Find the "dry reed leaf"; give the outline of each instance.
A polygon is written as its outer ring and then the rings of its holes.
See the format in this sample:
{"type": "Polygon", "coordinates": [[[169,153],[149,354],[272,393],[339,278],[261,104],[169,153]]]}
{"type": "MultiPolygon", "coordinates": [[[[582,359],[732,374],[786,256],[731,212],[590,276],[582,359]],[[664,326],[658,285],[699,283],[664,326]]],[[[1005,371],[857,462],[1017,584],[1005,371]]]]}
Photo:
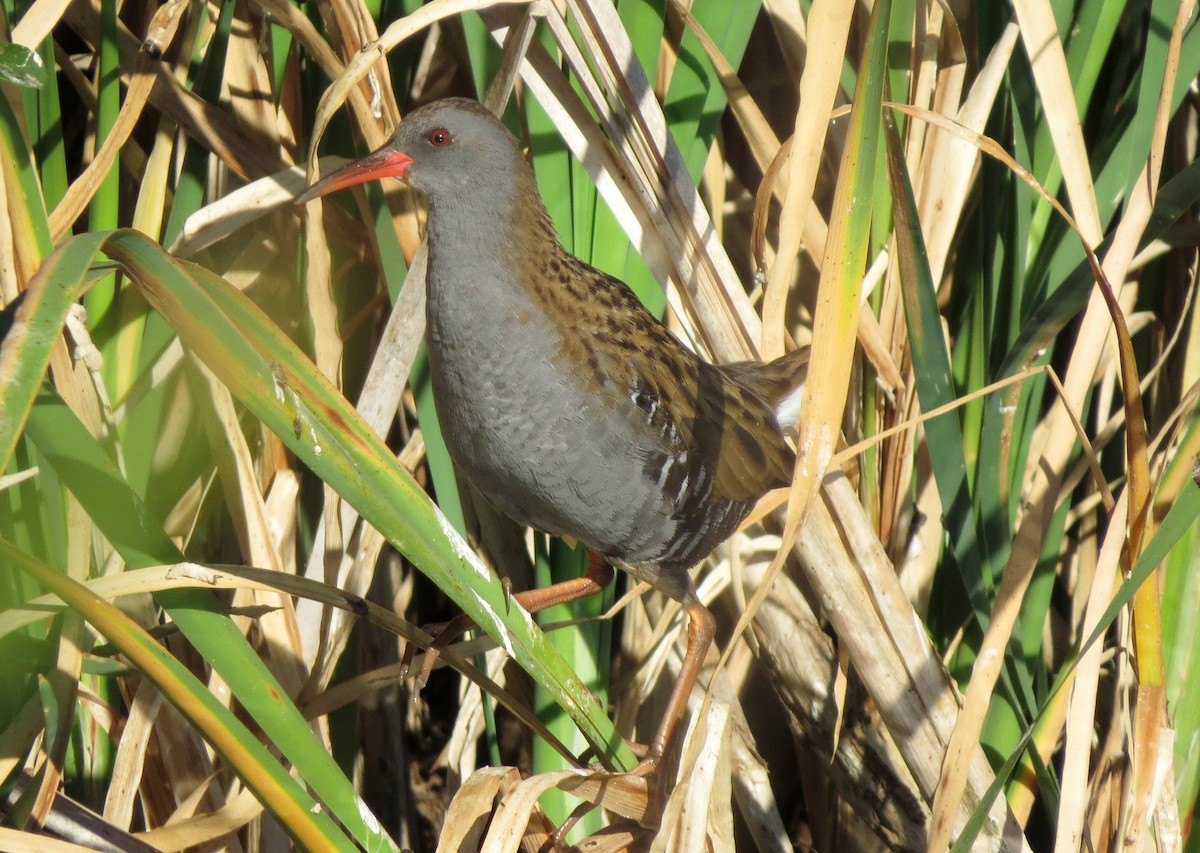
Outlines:
{"type": "Polygon", "coordinates": [[[655,816],[651,806],[651,792],[648,781],[644,778],[625,774],[617,775],[600,772],[588,772],[562,778],[556,785],[559,789],[622,817],[641,823],[654,820],[655,816]]]}
{"type": "MultiPolygon", "coordinates": [[[[760,636],[763,661],[778,688],[777,694],[799,726],[792,736],[809,744],[812,753],[834,769],[831,775],[839,795],[853,805],[857,814],[891,849],[924,850],[928,809],[885,726],[865,703],[849,712],[849,724],[832,752],[833,732],[840,716],[833,712],[830,690],[838,664],[837,653],[795,583],[785,574],[776,579],[752,626],[760,636]]],[[[768,563],[756,561],[747,566],[747,581],[752,591],[761,587],[768,563]]],[[[740,771],[734,775],[735,786],[743,785],[744,775],[740,771]]],[[[745,807],[742,814],[751,822],[745,807]]]]}
{"type": "MultiPolygon", "coordinates": [[[[55,668],[48,674],[38,674],[41,695],[50,694],[52,705],[47,710],[47,720],[56,722],[55,728],[45,730],[37,755],[41,765],[36,791],[30,804],[28,821],[30,826],[43,826],[54,804],[62,778],[68,748],[75,721],[74,709],[80,693],[80,677],[83,660],[83,646],[87,631],[82,618],[72,611],[65,617],[57,650],[55,668]]],[[[96,727],[96,721],[92,720],[84,729],[96,727]]]]}
{"type": "MultiPolygon", "coordinates": [[[[746,90],[732,67],[711,38],[678,0],[673,0],[675,9],[700,42],[716,72],[730,104],[730,109],[758,166],[765,175],[756,193],[754,240],[757,247],[754,253],[759,271],[768,269],[761,246],[765,239],[769,198],[774,197],[782,206],[786,201],[784,189],[778,179],[782,167],[788,163],[787,154],[756,103],[746,90]]],[[[823,253],[828,227],[820,210],[814,205],[809,205],[805,212],[802,240],[802,247],[818,266],[823,253]]],[[[763,321],[767,328],[775,326],[785,330],[783,314],[774,313],[782,310],[785,306],[781,301],[770,311],[764,306],[763,321]]],[[[719,211],[719,206],[710,204],[710,210],[719,211]]],[[[790,153],[790,138],[786,149],[790,153]]],[[[763,350],[763,358],[770,356],[763,350]]],[[[723,158],[719,165],[724,169],[723,158]]]]}
{"type": "MultiPolygon", "coordinates": [[[[298,5],[288,3],[283,0],[253,0],[254,4],[270,16],[272,22],[286,29],[305,50],[306,55],[317,63],[328,78],[335,79],[343,72],[345,66],[329,44],[298,5]]],[[[364,98],[355,108],[361,117],[370,115],[369,103],[364,98]]],[[[363,98],[362,93],[351,90],[351,97],[363,98]]]]}
{"type": "Polygon", "coordinates": [[[125,831],[131,827],[134,808],[146,758],[146,752],[164,696],[153,683],[147,679],[138,684],[117,744],[111,779],[105,799],[103,814],[105,820],[125,831]]]}
{"type": "MultiPolygon", "coordinates": [[[[1166,709],[1166,686],[1139,683],[1136,688],[1133,731],[1131,742],[1133,764],[1124,797],[1131,807],[1124,815],[1118,834],[1124,849],[1136,853],[1140,853],[1147,843],[1146,830],[1156,811],[1165,776],[1173,773],[1174,732],[1169,725],[1166,709]]],[[[1172,801],[1171,805],[1177,809],[1177,803],[1172,801]]]]}
{"type": "MultiPolygon", "coordinates": [[[[840,641],[848,647],[856,669],[874,699],[924,798],[932,797],[937,786],[942,761],[959,715],[956,691],[903,592],[867,519],[850,508],[858,502],[853,489],[841,474],[827,476],[822,500],[815,502],[797,539],[797,550],[840,641]]],[[[967,781],[967,794],[951,801],[957,815],[953,825],[962,825],[994,776],[977,740],[963,749],[963,767],[967,781]]],[[[1001,799],[991,804],[982,835],[1006,849],[1027,849],[1023,835],[1001,799]]]]}
{"type": "MultiPolygon", "coordinates": [[[[878,318],[870,311],[862,311],[859,316],[855,333],[858,344],[878,374],[876,382],[890,398],[898,392],[902,393],[906,385],[893,354],[893,347],[885,334],[878,318]]],[[[863,289],[862,302],[866,301],[876,280],[882,278],[895,269],[894,265],[889,265],[890,253],[884,249],[872,262],[863,278],[863,289]]]]}
{"type": "Polygon", "coordinates": [[[298,517],[297,508],[300,504],[300,494],[301,482],[299,473],[292,468],[281,468],[276,470],[271,478],[269,489],[266,498],[266,513],[273,547],[280,555],[282,571],[287,574],[296,574],[296,540],[298,529],[298,517]]]}
{"type": "MultiPolygon", "coordinates": [[[[1089,763],[1093,750],[1096,696],[1103,650],[1103,644],[1095,644],[1079,658],[1070,685],[1061,776],[1060,805],[1055,838],[1055,850],[1080,850],[1083,839],[1083,828],[1089,802],[1089,763]]],[[[1128,493],[1124,491],[1109,517],[1108,532],[1105,536],[1090,589],[1086,591],[1087,606],[1078,636],[1087,637],[1091,635],[1108,605],[1116,588],[1128,511],[1128,493]]]]}
{"type": "Polygon", "coordinates": [[[633,731],[635,721],[644,710],[652,716],[654,709],[650,707],[650,699],[657,685],[664,683],[664,673],[669,673],[668,660],[678,667],[680,660],[678,651],[680,642],[686,635],[685,620],[681,618],[682,608],[674,601],[662,597],[656,601],[645,602],[638,619],[627,619],[626,633],[635,635],[635,641],[625,647],[630,653],[630,658],[637,662],[637,667],[625,688],[617,692],[618,722],[624,731],[633,731]]]}
{"type": "MultiPolygon", "coordinates": [[[[175,121],[196,140],[237,174],[246,179],[280,170],[286,166],[276,150],[260,144],[235,123],[227,112],[184,89],[171,70],[158,63],[152,63],[155,84],[150,93],[150,103],[175,121]]],[[[102,41],[99,27],[100,15],[99,1],[71,3],[62,18],[93,48],[102,41]]],[[[138,69],[142,41],[118,20],[117,43],[121,59],[121,78],[128,86],[138,69]]]]}
{"type": "MultiPolygon", "coordinates": [[[[398,410],[405,385],[395,378],[410,374],[424,331],[425,274],[427,267],[427,250],[423,241],[414,256],[375,353],[356,407],[369,426],[379,434],[386,434],[398,410]]],[[[325,619],[316,603],[300,600],[297,604],[297,617],[300,623],[306,657],[315,672],[322,672],[322,684],[331,673],[340,641],[352,624],[350,615],[336,610],[325,619]]],[[[326,533],[328,519],[323,515],[318,525],[305,576],[313,580],[325,579],[327,546],[326,533]]],[[[331,582],[358,594],[364,594],[369,585],[370,571],[359,571],[351,578],[354,562],[343,557],[331,582]]],[[[354,508],[340,501],[340,530],[351,531],[362,522],[354,508]]]]}
{"type": "Polygon", "coordinates": [[[1103,227],[1100,220],[1092,178],[1091,163],[1084,139],[1062,41],[1058,32],[1053,9],[1046,0],[1015,0],[1013,6],[1040,99],[1043,115],[1049,129],[1075,220],[1079,223],[1080,232],[1089,245],[1096,246],[1103,238],[1103,227]]]}
{"type": "MultiPolygon", "coordinates": [[[[338,307],[334,297],[330,253],[322,225],[324,205],[317,200],[306,205],[307,226],[304,231],[305,254],[304,281],[305,302],[313,325],[314,362],[319,370],[340,390],[342,386],[341,366],[342,358],[342,341],[338,321],[338,307]]],[[[327,493],[326,511],[340,502],[327,493]]]]}
{"type": "MultiPolygon", "coordinates": [[[[160,117],[152,145],[138,189],[132,222],[132,226],[155,239],[160,239],[164,212],[168,195],[169,179],[176,138],[174,121],[160,117]]],[[[118,367],[118,375],[135,375],[137,371],[118,367]]],[[[141,381],[141,375],[134,381],[141,381]]]]}
{"type": "Polygon", "coordinates": [[[491,824],[480,848],[482,853],[515,853],[520,847],[533,814],[540,811],[537,800],[540,796],[566,779],[580,776],[588,771],[565,770],[540,774],[514,783],[501,793],[499,806],[493,814],[491,824]]]}
{"type": "Polygon", "coordinates": [[[6,779],[12,777],[19,767],[25,764],[30,752],[30,748],[43,731],[45,718],[40,695],[34,694],[10,720],[9,724],[0,734],[0,771],[6,779]]]}
{"type": "MultiPolygon", "coordinates": [[[[346,101],[359,82],[370,74],[390,50],[437,22],[470,11],[480,11],[494,6],[531,2],[531,0],[435,0],[390,24],[378,39],[364,45],[353,56],[323,95],[318,106],[311,135],[308,172],[311,178],[316,176],[315,166],[320,142],[334,115],[346,101]]],[[[360,122],[360,129],[364,134],[370,147],[375,148],[385,140],[373,122],[360,122]],[[378,136],[372,138],[372,132],[379,132],[378,136]]]]}
{"type": "Polygon", "coordinates": [[[71,0],[36,0],[24,12],[17,23],[11,27],[11,43],[21,45],[34,51],[52,31],[63,15],[71,0]]]}
{"type": "Polygon", "coordinates": [[[730,187],[726,167],[723,140],[723,136],[719,131],[716,138],[710,147],[700,174],[699,191],[707,209],[711,212],[714,229],[721,241],[725,242],[726,232],[727,212],[730,205],[729,195],[730,187]]]}
{"type": "Polygon", "coordinates": [[[524,8],[514,26],[510,27],[501,45],[502,55],[501,60],[489,85],[483,103],[492,112],[499,117],[504,113],[520,72],[521,65],[528,51],[537,27],[537,20],[533,14],[533,5],[524,8]]]}
{"type": "MultiPolygon", "coordinates": [[[[771,199],[778,199],[782,205],[783,188],[778,180],[789,163],[792,140],[790,136],[779,148],[765,169],[763,178],[755,192],[755,198],[751,229],[751,252],[756,268],[756,284],[773,265],[776,255],[773,246],[769,256],[766,233],[769,222],[771,199]]],[[[819,209],[811,205],[804,226],[801,249],[809,254],[815,264],[819,264],[828,234],[828,227],[819,209]]]]}
{"type": "Polygon", "coordinates": [[[440,853],[455,853],[459,851],[479,849],[492,813],[495,799],[503,787],[507,789],[520,781],[520,771],[512,767],[484,767],[468,776],[448,807],[437,848],[440,853]]]}
{"type": "MultiPolygon", "coordinates": [[[[117,432],[116,425],[112,418],[111,399],[103,369],[103,358],[93,343],[86,324],[86,312],[82,306],[72,306],[65,319],[65,336],[71,340],[75,364],[72,375],[71,402],[73,409],[91,433],[107,444],[115,458],[121,459],[120,445],[112,438],[117,432]]],[[[92,534],[92,524],[81,509],[69,505],[67,566],[73,577],[85,578],[91,561],[88,542],[92,534]]]]}
{"type": "Polygon", "coordinates": [[[729,706],[713,700],[690,721],[678,778],[664,809],[662,825],[651,846],[651,853],[665,853],[669,851],[696,851],[710,848],[720,850],[732,849],[733,841],[731,803],[731,768],[729,744],[725,735],[729,719],[729,706]]]}
{"type": "MultiPolygon", "coordinates": [[[[217,464],[225,500],[243,558],[250,564],[282,575],[283,560],[275,547],[251,452],[245,438],[231,392],[197,359],[191,363],[197,378],[198,397],[208,404],[200,406],[201,420],[217,464]]],[[[270,608],[256,621],[264,639],[269,666],[290,697],[297,697],[308,676],[302,661],[302,648],[292,597],[276,592],[247,592],[234,596],[234,606],[256,605],[270,608]]],[[[249,629],[248,623],[243,623],[243,630],[249,629]]]]}
{"type": "Polygon", "coordinates": [[[43,834],[12,829],[5,827],[0,827],[0,847],[8,853],[91,853],[92,847],[79,845],[43,834]]]}
{"type": "MultiPolygon", "coordinates": [[[[955,10],[947,0],[938,0],[930,9],[923,41],[925,57],[913,71],[913,95],[907,99],[910,103],[927,105],[936,112],[952,113],[957,111],[962,101],[962,91],[966,80],[968,60],[955,10]]],[[[911,125],[906,143],[906,161],[917,185],[914,189],[920,199],[921,185],[926,178],[937,181],[941,169],[935,168],[923,173],[918,168],[927,151],[926,129],[911,125]]],[[[927,224],[922,216],[918,218],[923,224],[927,224]]],[[[922,34],[917,32],[916,37],[921,38],[922,34]]]]}
{"type": "Polygon", "coordinates": [[[755,843],[755,848],[763,853],[789,853],[793,849],[781,815],[767,765],[757,750],[748,722],[743,720],[741,725],[737,724],[736,717],[739,712],[735,712],[735,731],[732,775],[733,795],[740,814],[755,843]]]}
{"type": "MultiPolygon", "coordinates": [[[[332,679],[356,624],[345,612],[338,609],[331,611],[330,618],[321,623],[324,631],[323,641],[308,646],[310,635],[300,617],[301,609],[299,605],[308,601],[303,599],[297,603],[297,619],[300,624],[306,662],[311,657],[307,690],[324,688],[332,679]]],[[[379,531],[360,520],[350,537],[352,550],[342,553],[338,571],[341,581],[337,587],[359,595],[366,595],[375,576],[375,569],[387,541],[379,531]]],[[[348,505],[344,502],[339,503],[344,514],[348,505]]],[[[420,451],[423,457],[424,445],[420,440],[420,451]]],[[[397,612],[405,612],[403,608],[397,608],[397,612]]]]}
{"type": "MultiPolygon", "coordinates": [[[[84,171],[71,185],[62,199],[48,217],[52,241],[58,242],[68,233],[72,226],[88,205],[113,166],[119,152],[140,118],[154,85],[152,70],[158,63],[142,52],[138,58],[126,96],[116,120],[100,149],[84,171]]],[[[165,6],[159,9],[160,14],[170,9],[165,6]]]]}
{"type": "MultiPolygon", "coordinates": [[[[481,768],[470,774],[451,802],[438,843],[438,851],[478,850],[499,851],[541,848],[554,828],[545,819],[537,805],[538,796],[553,788],[557,788],[629,820],[642,821],[649,815],[649,788],[645,778],[582,770],[564,770],[523,779],[516,767],[481,768]]],[[[608,844],[584,841],[579,849],[608,849],[608,844]]]]}
{"type": "Polygon", "coordinates": [[[1183,829],[1180,822],[1180,815],[1174,771],[1174,752],[1177,732],[1168,728],[1168,737],[1164,737],[1160,744],[1160,751],[1155,782],[1155,793],[1153,805],[1154,827],[1154,838],[1159,850],[1165,853],[1181,853],[1184,848],[1183,829]]]}
{"type": "MultiPolygon", "coordinates": [[[[1127,734],[1132,726],[1130,709],[1131,685],[1131,668],[1126,654],[1115,654],[1110,658],[1114,672],[1107,685],[1106,698],[1112,709],[1099,739],[1100,747],[1093,754],[1096,767],[1089,785],[1091,809],[1087,830],[1089,849],[1098,850],[1117,836],[1117,824],[1120,819],[1122,790],[1129,772],[1129,765],[1125,742],[1127,734]]],[[[1129,648],[1129,620],[1127,614],[1121,614],[1116,625],[1116,644],[1118,648],[1129,648]]]]}
{"type": "MultiPolygon", "coordinates": [[[[12,174],[6,175],[6,167],[0,167],[0,200],[5,201],[0,206],[0,304],[6,307],[18,299],[29,277],[18,275],[18,264],[21,256],[16,247],[9,207],[7,186],[15,176],[15,168],[7,167],[12,174]]],[[[18,233],[28,229],[17,229],[18,233]]]]}
{"type": "MultiPolygon", "coordinates": [[[[321,371],[341,389],[342,336],[339,330],[338,311],[331,274],[329,249],[324,239],[321,215],[324,204],[313,203],[305,206],[310,219],[305,234],[307,264],[305,268],[305,288],[309,313],[314,326],[314,360],[321,371]]],[[[383,141],[382,132],[391,132],[398,122],[399,112],[387,62],[377,62],[366,72],[371,96],[365,112],[360,99],[354,98],[360,128],[366,137],[370,148],[375,150],[383,141]]],[[[378,38],[374,20],[361,4],[342,0],[330,0],[318,6],[335,38],[340,36],[344,52],[349,54],[378,38]]],[[[327,488],[324,509],[326,529],[325,546],[331,545],[331,535],[338,527],[342,499],[327,488]]],[[[316,156],[318,139],[314,138],[310,153],[310,160],[316,156]]],[[[398,236],[406,229],[397,225],[398,236]]]]}
{"type": "Polygon", "coordinates": [[[253,129],[265,145],[269,145],[290,161],[294,152],[282,144],[276,112],[272,99],[262,97],[262,93],[273,92],[271,73],[267,68],[263,54],[260,50],[254,24],[249,18],[249,8],[240,5],[234,14],[229,36],[221,90],[221,102],[228,104],[229,110],[241,126],[253,129]]]}
{"type": "MultiPolygon", "coordinates": [[[[325,21],[327,30],[340,42],[342,55],[351,55],[364,46],[377,40],[379,36],[373,14],[366,4],[352,0],[328,0],[317,7],[325,21]]],[[[394,128],[400,118],[388,64],[382,61],[374,65],[367,74],[366,87],[370,94],[368,109],[371,117],[388,128],[394,128]]],[[[369,147],[374,148],[378,145],[372,140],[369,147]]]]}
{"type": "MultiPolygon", "coordinates": [[[[820,167],[829,119],[840,87],[840,75],[855,5],[851,0],[815,0],[806,23],[810,32],[809,49],[799,87],[800,103],[796,117],[792,145],[787,167],[786,193],[779,223],[779,241],[775,264],[769,272],[763,299],[763,316],[782,319],[788,288],[795,276],[795,260],[799,254],[803,231],[820,167]]],[[[762,349],[764,357],[771,358],[783,353],[783,325],[778,322],[763,326],[762,349]]],[[[819,268],[822,264],[823,247],[808,247],[819,268]]],[[[812,399],[806,392],[806,400],[812,399]]]]}
{"type": "MultiPolygon", "coordinates": [[[[932,108],[935,95],[945,100],[956,98],[965,73],[965,56],[961,63],[950,63],[940,77],[938,57],[942,46],[940,38],[944,12],[939,4],[918,4],[915,16],[909,75],[909,94],[899,98],[913,104],[932,108]]],[[[926,128],[918,122],[907,126],[904,141],[905,166],[915,184],[919,179],[918,168],[926,142],[926,128]]]]}
{"type": "Polygon", "coordinates": [[[226,802],[223,792],[214,789],[212,782],[219,775],[214,766],[214,755],[208,744],[202,740],[195,728],[169,703],[161,704],[152,732],[154,742],[150,749],[157,751],[157,759],[143,764],[139,801],[146,826],[161,826],[197,810],[214,811],[226,802]]]}
{"type": "MultiPolygon", "coordinates": [[[[215,811],[192,817],[186,817],[157,828],[138,833],[137,837],[165,853],[176,853],[221,839],[236,832],[263,813],[263,806],[249,790],[243,789],[225,805],[215,811]]],[[[228,843],[232,851],[235,839],[229,839],[228,843]]]]}
{"type": "MultiPolygon", "coordinates": [[[[950,134],[935,134],[925,149],[924,161],[918,173],[922,178],[918,191],[919,220],[925,233],[926,248],[932,279],[936,285],[942,280],[954,236],[958,232],[967,200],[974,185],[972,177],[978,161],[978,150],[950,134]]],[[[981,133],[1006,75],[1018,34],[1017,25],[1009,24],[1002,33],[973,82],[965,101],[957,111],[957,122],[977,133],[981,133]]]]}
{"type": "MultiPolygon", "coordinates": [[[[452,770],[450,779],[469,779],[479,765],[478,752],[479,739],[485,728],[482,692],[477,686],[463,679],[459,682],[457,712],[449,737],[438,758],[437,765],[445,765],[452,770]]],[[[507,657],[501,649],[493,648],[486,652],[486,673],[500,684],[505,684],[504,674],[507,657]]],[[[448,794],[453,794],[452,783],[448,787],[448,794]]]]}
{"type": "MultiPolygon", "coordinates": [[[[191,819],[200,811],[208,806],[213,797],[232,795],[233,791],[227,791],[215,784],[221,779],[222,771],[209,768],[210,772],[206,777],[198,779],[197,783],[189,789],[181,789],[178,793],[178,805],[161,823],[165,825],[173,825],[178,822],[191,819]]],[[[241,788],[241,781],[237,780],[230,787],[234,790],[241,788]]],[[[160,709],[164,712],[173,706],[166,705],[160,709]]],[[[263,811],[260,803],[259,811],[263,811]]]]}

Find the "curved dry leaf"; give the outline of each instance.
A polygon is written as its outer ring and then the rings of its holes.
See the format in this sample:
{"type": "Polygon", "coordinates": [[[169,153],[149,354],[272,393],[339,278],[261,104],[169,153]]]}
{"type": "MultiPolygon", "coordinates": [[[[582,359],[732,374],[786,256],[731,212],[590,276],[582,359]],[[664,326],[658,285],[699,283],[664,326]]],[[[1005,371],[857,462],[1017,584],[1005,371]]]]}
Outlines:
{"type": "Polygon", "coordinates": [[[237,831],[262,814],[263,806],[248,789],[243,789],[236,797],[216,811],[180,819],[165,826],[136,834],[139,839],[166,853],[180,853],[185,850],[216,841],[237,831]]]}
{"type": "MultiPolygon", "coordinates": [[[[88,205],[113,166],[122,147],[140,118],[154,86],[155,78],[152,70],[159,64],[145,53],[140,53],[124,102],[116,120],[100,149],[84,171],[71,185],[62,199],[49,216],[50,237],[55,243],[63,238],[88,205]]],[[[165,5],[159,11],[159,15],[171,8],[165,5]]]]}
{"type": "Polygon", "coordinates": [[[482,853],[515,853],[521,846],[535,809],[540,813],[537,801],[543,793],[558,786],[564,780],[583,775],[588,771],[565,770],[540,774],[515,784],[503,792],[499,807],[493,815],[491,825],[480,849],[482,853]]]}
{"type": "Polygon", "coordinates": [[[491,819],[496,797],[501,793],[501,789],[507,790],[520,782],[520,771],[512,767],[484,767],[468,776],[449,804],[438,842],[437,853],[454,853],[465,850],[479,850],[482,842],[484,830],[491,819]]]}

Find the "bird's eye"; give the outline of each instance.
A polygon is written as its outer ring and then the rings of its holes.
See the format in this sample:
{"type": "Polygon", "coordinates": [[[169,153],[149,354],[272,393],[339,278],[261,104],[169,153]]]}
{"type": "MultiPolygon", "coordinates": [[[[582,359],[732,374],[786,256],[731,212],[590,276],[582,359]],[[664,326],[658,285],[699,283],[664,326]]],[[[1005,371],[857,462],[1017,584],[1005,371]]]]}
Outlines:
{"type": "Polygon", "coordinates": [[[444,128],[438,127],[430,131],[427,138],[430,144],[436,147],[444,147],[450,144],[452,140],[451,134],[444,128]]]}

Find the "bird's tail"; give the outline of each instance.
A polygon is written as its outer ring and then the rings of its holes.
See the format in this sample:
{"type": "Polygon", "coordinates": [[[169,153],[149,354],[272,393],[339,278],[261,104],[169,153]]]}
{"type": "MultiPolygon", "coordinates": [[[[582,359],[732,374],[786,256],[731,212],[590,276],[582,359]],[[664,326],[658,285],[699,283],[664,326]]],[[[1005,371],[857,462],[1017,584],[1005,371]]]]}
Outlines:
{"type": "Polygon", "coordinates": [[[771,407],[779,424],[785,431],[794,429],[799,419],[804,384],[807,374],[810,350],[807,346],[786,354],[770,362],[745,362],[723,365],[723,369],[744,387],[748,388],[771,407]]]}

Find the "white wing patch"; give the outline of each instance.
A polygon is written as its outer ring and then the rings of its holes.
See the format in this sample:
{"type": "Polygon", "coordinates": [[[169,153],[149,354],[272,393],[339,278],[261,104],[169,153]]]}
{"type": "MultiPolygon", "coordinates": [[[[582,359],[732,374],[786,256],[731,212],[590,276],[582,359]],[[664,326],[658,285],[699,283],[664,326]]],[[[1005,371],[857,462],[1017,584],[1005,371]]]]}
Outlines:
{"type": "Polygon", "coordinates": [[[775,407],[775,416],[780,426],[785,430],[792,430],[798,422],[801,410],[804,386],[802,383],[778,402],[775,407]]]}

